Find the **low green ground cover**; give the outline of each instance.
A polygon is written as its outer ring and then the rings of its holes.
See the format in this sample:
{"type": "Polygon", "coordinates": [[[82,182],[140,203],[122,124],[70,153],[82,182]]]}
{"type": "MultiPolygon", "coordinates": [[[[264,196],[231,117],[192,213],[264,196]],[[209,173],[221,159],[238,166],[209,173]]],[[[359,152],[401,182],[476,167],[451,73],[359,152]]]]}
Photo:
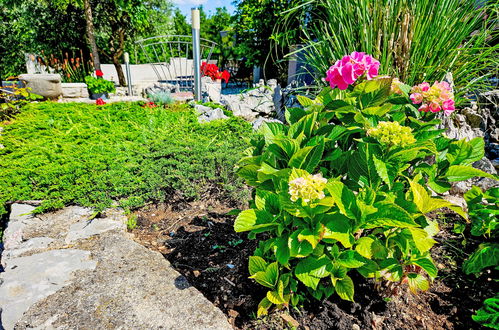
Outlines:
{"type": "Polygon", "coordinates": [[[208,189],[216,189],[231,198],[236,198],[243,184],[233,173],[233,165],[241,156],[240,152],[248,146],[245,137],[252,135],[251,126],[242,120],[236,118],[199,125],[195,115],[187,105],[173,105],[168,108],[144,108],[137,104],[122,103],[100,106],[71,103],[61,104],[45,102],[26,106],[11,124],[5,125],[0,141],[6,148],[0,149],[0,215],[5,212],[5,202],[19,200],[43,200],[39,212],[74,204],[93,207],[98,211],[117,202],[125,208],[138,207],[149,201],[165,201],[178,194],[186,198],[197,198],[208,189]]]}

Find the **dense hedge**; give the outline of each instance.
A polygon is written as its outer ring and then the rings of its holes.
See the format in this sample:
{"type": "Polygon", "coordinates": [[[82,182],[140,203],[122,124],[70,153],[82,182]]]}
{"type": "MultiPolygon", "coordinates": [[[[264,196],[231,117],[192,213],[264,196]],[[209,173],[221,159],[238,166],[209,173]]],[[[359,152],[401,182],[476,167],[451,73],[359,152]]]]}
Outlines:
{"type": "Polygon", "coordinates": [[[123,207],[138,207],[149,201],[165,201],[175,194],[187,198],[195,198],[207,190],[215,188],[232,198],[236,198],[242,186],[241,181],[234,176],[233,167],[242,150],[247,147],[244,137],[252,134],[250,124],[236,118],[199,125],[195,115],[187,106],[174,105],[169,108],[144,108],[137,104],[123,103],[100,106],[71,103],[63,104],[46,102],[28,105],[12,123],[4,126],[4,131],[0,139],[5,148],[0,150],[0,214],[4,213],[3,205],[8,201],[19,200],[43,200],[39,212],[74,204],[93,207],[99,210],[109,206],[116,200],[123,207]]]}

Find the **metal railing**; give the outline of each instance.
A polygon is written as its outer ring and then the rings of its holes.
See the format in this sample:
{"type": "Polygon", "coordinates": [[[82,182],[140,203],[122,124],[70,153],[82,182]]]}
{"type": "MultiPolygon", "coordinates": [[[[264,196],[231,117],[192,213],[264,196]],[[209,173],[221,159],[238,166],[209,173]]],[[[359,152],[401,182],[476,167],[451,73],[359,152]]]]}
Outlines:
{"type": "MultiPolygon", "coordinates": [[[[180,89],[191,89],[193,86],[194,77],[192,36],[178,35],[167,35],[147,38],[135,42],[140,46],[141,55],[152,67],[159,81],[173,84],[179,86],[180,89]]],[[[213,53],[216,43],[212,41],[200,38],[200,53],[202,61],[209,62],[213,53]]]]}

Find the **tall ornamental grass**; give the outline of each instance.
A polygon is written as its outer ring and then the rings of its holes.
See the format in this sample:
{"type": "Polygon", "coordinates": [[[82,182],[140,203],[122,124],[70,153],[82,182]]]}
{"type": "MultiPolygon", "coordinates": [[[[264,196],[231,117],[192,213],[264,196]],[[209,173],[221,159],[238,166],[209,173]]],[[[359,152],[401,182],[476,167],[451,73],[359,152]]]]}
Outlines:
{"type": "Polygon", "coordinates": [[[497,76],[498,66],[498,5],[493,2],[480,6],[474,0],[296,0],[277,25],[276,34],[282,41],[286,35],[293,35],[293,41],[290,37],[284,42],[288,44],[299,43],[304,45],[302,54],[312,75],[319,81],[330,66],[344,55],[356,50],[371,54],[381,62],[380,72],[396,76],[406,83],[411,85],[424,81],[442,80],[448,72],[452,73],[457,95],[480,90],[490,83],[489,76],[497,76]],[[289,27],[297,26],[297,22],[301,25],[299,37],[289,31],[289,27]]]}

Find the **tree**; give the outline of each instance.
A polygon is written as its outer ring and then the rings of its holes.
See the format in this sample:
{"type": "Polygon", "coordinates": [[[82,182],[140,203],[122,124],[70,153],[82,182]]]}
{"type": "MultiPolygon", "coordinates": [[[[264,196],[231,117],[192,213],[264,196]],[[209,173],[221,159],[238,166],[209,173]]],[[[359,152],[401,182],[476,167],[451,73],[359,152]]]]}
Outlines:
{"type": "Polygon", "coordinates": [[[249,65],[256,65],[264,67],[264,72],[266,77],[279,77],[279,72],[282,73],[286,68],[279,68],[277,63],[284,57],[285,51],[276,47],[272,37],[276,23],[294,0],[235,0],[236,10],[234,26],[237,36],[238,53],[245,56],[249,65]]]}
{"type": "Polygon", "coordinates": [[[173,26],[174,34],[181,35],[191,35],[191,26],[187,23],[186,18],[182,13],[179,8],[176,8],[174,12],[173,19],[173,26]]]}
{"type": "Polygon", "coordinates": [[[6,78],[10,76],[15,76],[25,72],[25,53],[50,54],[59,54],[70,53],[82,50],[87,55],[87,44],[84,39],[85,31],[85,23],[82,10],[70,4],[65,10],[50,3],[33,0],[16,1],[12,0],[0,0],[0,41],[0,77],[6,78]]]}

